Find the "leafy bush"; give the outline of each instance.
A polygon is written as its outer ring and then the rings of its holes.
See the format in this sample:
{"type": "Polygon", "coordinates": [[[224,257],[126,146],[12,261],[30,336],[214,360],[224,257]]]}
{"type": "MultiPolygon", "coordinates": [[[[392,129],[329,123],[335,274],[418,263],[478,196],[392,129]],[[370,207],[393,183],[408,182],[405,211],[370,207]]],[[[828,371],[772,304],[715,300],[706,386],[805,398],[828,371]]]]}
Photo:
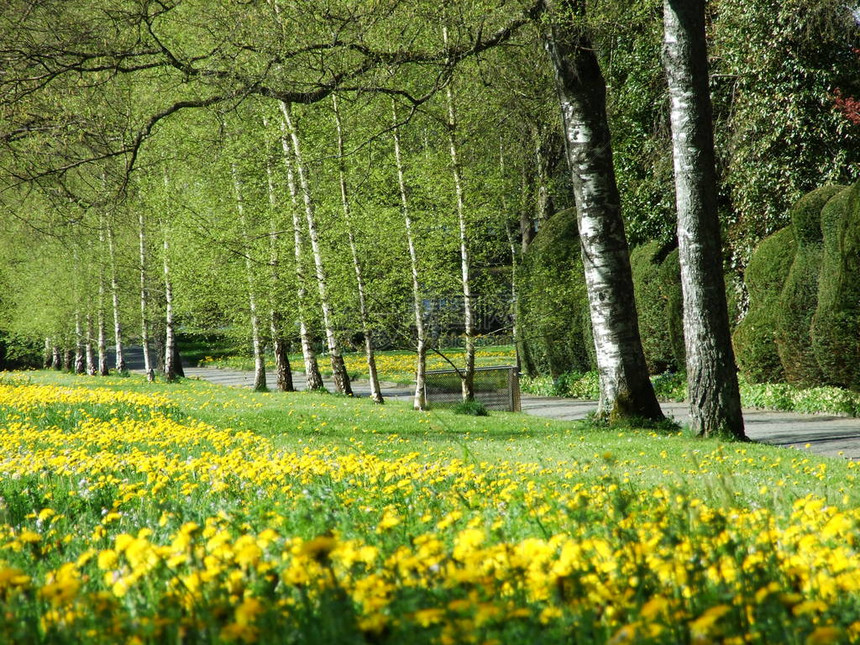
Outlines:
{"type": "Polygon", "coordinates": [[[784,373],[774,337],[779,308],[778,302],[796,252],[794,229],[789,226],[765,238],[756,249],[746,269],[745,282],[749,296],[749,311],[733,332],[733,340],[736,359],[741,372],[751,383],[783,381],[784,373]]]}
{"type": "Polygon", "coordinates": [[[652,382],[658,400],[680,402],[685,400],[687,396],[687,385],[686,374],[683,372],[674,372],[668,371],[651,378],[652,382]]]}
{"type": "Polygon", "coordinates": [[[830,200],[822,211],[823,252],[821,278],[819,282],[818,305],[812,323],[811,338],[814,355],[821,367],[825,381],[833,384],[860,390],[860,181],[852,187],[844,190],[830,200]]]}
{"type": "Polygon", "coordinates": [[[799,388],[786,383],[775,383],[753,384],[741,378],[739,383],[742,401],[745,407],[750,407],[804,413],[842,414],[854,417],[860,416],[860,394],[836,387],[799,388]]]}
{"type": "Polygon", "coordinates": [[[483,403],[477,400],[473,400],[469,401],[464,401],[459,403],[452,408],[454,414],[474,416],[489,416],[489,412],[483,403]]]}

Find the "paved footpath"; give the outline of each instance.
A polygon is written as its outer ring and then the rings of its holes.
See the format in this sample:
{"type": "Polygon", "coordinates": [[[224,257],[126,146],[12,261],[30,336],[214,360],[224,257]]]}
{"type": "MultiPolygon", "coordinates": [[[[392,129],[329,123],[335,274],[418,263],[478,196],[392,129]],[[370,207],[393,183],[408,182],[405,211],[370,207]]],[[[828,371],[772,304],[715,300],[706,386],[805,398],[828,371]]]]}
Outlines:
{"type": "MultiPolygon", "coordinates": [[[[775,445],[805,449],[820,455],[860,460],[860,418],[852,418],[829,415],[815,415],[757,410],[744,410],[746,434],[753,440],[775,445]]],[[[530,415],[559,420],[581,420],[596,409],[597,402],[554,397],[543,397],[524,395],[522,399],[522,411],[530,415]]],[[[209,368],[184,368],[186,376],[224,385],[238,387],[252,387],[254,373],[236,370],[209,368]]],[[[682,403],[662,403],[662,407],[665,414],[683,424],[689,420],[687,404],[682,403]]],[[[383,383],[383,396],[388,399],[410,400],[412,394],[411,389],[401,385],[383,383]]],[[[369,384],[365,381],[357,381],[352,384],[355,395],[360,396],[369,396],[369,384]]],[[[300,390],[304,385],[304,375],[296,372],[294,379],[300,390]]],[[[275,384],[270,373],[268,387],[274,388],[275,384]]],[[[326,382],[327,387],[333,391],[333,384],[326,382]]]]}

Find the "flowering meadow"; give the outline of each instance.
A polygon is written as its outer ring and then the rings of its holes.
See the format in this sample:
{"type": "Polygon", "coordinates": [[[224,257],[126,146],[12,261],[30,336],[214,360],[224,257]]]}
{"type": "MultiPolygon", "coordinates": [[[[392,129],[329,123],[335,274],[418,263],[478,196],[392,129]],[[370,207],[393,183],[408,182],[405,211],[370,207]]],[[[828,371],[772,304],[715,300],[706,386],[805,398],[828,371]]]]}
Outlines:
{"type": "Polygon", "coordinates": [[[587,426],[501,413],[486,418],[457,416],[447,411],[419,414],[396,402],[381,406],[326,394],[257,394],[189,381],[150,385],[139,377],[105,379],[30,372],[0,376],[0,642],[171,643],[819,643],[860,642],[860,504],[854,463],[816,458],[803,451],[690,439],[681,433],[587,426]]]}

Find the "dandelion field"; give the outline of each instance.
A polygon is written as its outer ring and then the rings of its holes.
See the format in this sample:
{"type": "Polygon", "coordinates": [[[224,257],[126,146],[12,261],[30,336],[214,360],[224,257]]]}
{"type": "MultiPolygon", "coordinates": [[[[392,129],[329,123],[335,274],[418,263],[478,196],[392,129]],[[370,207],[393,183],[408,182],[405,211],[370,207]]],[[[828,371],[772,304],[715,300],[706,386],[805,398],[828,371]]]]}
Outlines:
{"type": "Polygon", "coordinates": [[[0,375],[0,642],[171,643],[746,643],[860,642],[860,504],[854,463],[818,458],[801,451],[692,439],[676,432],[597,427],[501,413],[486,417],[459,417],[445,410],[417,414],[395,401],[384,406],[325,394],[250,393],[192,381],[152,385],[137,377],[104,379],[37,372],[0,375]]]}

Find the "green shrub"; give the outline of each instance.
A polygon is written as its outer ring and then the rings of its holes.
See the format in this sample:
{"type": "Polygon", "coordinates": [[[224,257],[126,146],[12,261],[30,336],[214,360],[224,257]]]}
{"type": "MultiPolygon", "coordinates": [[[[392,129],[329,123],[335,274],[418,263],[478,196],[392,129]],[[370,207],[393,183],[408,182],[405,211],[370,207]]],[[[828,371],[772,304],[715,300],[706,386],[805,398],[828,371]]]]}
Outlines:
{"type": "Polygon", "coordinates": [[[662,271],[661,245],[656,240],[636,247],[631,253],[630,258],[639,325],[643,348],[650,373],[655,374],[679,368],[673,348],[669,319],[669,285],[664,284],[664,280],[675,278],[673,271],[662,271]]]}
{"type": "Polygon", "coordinates": [[[685,400],[687,396],[687,381],[685,372],[674,372],[668,371],[651,378],[652,382],[658,400],[680,402],[685,400]]]}
{"type": "Polygon", "coordinates": [[[752,383],[783,381],[784,374],[774,337],[777,320],[779,299],[795,255],[796,247],[793,227],[789,226],[765,238],[755,250],[745,271],[745,282],[749,296],[749,309],[747,315],[737,326],[733,334],[733,341],[736,359],[741,373],[752,383]]]}
{"type": "Polygon", "coordinates": [[[454,414],[477,416],[488,416],[489,412],[483,403],[477,400],[473,400],[469,401],[464,401],[457,404],[452,408],[454,414]]]}
{"type": "Polygon", "coordinates": [[[822,383],[823,375],[813,350],[810,329],[817,305],[821,265],[822,243],[821,216],[822,209],[832,197],[844,188],[836,186],[827,186],[808,193],[792,207],[790,214],[795,233],[796,247],[795,256],[780,297],[776,304],[776,342],[786,382],[802,386],[811,386],[822,383]]]}
{"type": "Polygon", "coordinates": [[[519,271],[519,310],[523,349],[527,359],[526,370],[555,376],[571,370],[586,371],[593,366],[593,344],[575,209],[558,212],[545,223],[524,255],[519,271]]]}
{"type": "Polygon", "coordinates": [[[860,181],[852,187],[844,190],[830,200],[822,211],[823,252],[818,293],[818,304],[812,323],[811,338],[814,354],[821,368],[826,382],[860,391],[860,181]]]}

